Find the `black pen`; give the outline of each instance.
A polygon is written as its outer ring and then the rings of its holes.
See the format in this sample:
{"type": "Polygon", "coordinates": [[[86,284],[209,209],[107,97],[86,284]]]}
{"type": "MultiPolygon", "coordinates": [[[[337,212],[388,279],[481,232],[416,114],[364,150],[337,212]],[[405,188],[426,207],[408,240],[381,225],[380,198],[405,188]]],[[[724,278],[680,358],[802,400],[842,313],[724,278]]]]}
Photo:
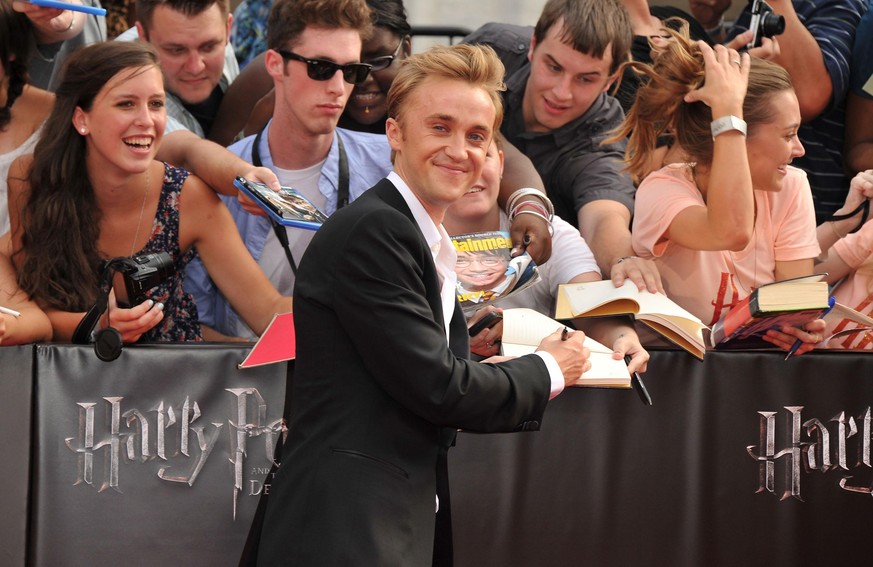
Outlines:
{"type": "MultiPolygon", "coordinates": [[[[632,374],[632,385],[637,392],[642,402],[647,405],[652,406],[652,400],[638,372],[634,371],[632,374]]],[[[624,358],[626,363],[631,363],[631,357],[627,354],[624,358]]]]}
{"type": "Polygon", "coordinates": [[[561,338],[562,341],[566,341],[568,339],[569,335],[569,328],[565,326],[562,331],[561,338]]]}

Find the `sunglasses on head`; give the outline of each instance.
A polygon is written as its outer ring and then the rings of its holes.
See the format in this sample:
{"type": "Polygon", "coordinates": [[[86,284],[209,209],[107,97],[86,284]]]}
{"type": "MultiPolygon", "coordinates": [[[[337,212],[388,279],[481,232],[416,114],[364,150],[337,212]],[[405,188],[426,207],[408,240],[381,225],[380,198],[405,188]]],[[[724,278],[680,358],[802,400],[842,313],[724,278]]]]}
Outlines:
{"type": "Polygon", "coordinates": [[[398,56],[405,41],[408,36],[404,35],[401,39],[397,47],[391,55],[381,56],[366,60],[363,62],[371,66],[371,71],[375,72],[383,70],[392,65],[394,61],[398,56]]]}
{"type": "Polygon", "coordinates": [[[306,64],[308,77],[313,80],[318,81],[326,81],[331,79],[338,70],[342,71],[342,75],[344,80],[349,83],[355,85],[363,83],[366,79],[371,69],[370,64],[362,63],[339,64],[327,60],[306,58],[290,51],[282,50],[276,50],[284,60],[294,60],[302,62],[306,64]]]}

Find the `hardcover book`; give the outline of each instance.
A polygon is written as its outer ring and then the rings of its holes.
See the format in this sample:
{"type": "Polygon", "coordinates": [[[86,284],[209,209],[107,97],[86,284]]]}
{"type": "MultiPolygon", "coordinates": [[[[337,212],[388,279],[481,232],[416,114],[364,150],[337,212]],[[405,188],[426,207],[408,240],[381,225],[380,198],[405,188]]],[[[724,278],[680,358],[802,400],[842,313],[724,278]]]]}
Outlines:
{"type": "Polygon", "coordinates": [[[767,330],[790,326],[798,327],[808,322],[824,316],[834,304],[830,295],[828,283],[823,281],[824,273],[762,285],[756,289],[747,297],[732,308],[712,329],[710,342],[717,350],[775,348],[773,344],[761,339],[767,330]]]}
{"type": "Polygon", "coordinates": [[[709,329],[701,320],[661,293],[651,293],[646,290],[640,291],[630,280],[626,280],[623,286],[616,288],[610,279],[600,281],[560,285],[556,303],[555,318],[559,320],[573,319],[577,317],[595,317],[627,315],[644,324],[699,359],[703,359],[707,344],[704,334],[709,329]]]}
{"type": "MultiPolygon", "coordinates": [[[[565,328],[562,324],[534,310],[525,308],[510,308],[503,310],[503,333],[501,343],[501,354],[508,356],[520,356],[533,353],[544,338],[559,329],[565,328]]],[[[585,335],[585,345],[590,351],[591,368],[581,376],[573,386],[627,388],[631,388],[631,378],[626,362],[622,360],[615,360],[611,349],[585,335]]]]}

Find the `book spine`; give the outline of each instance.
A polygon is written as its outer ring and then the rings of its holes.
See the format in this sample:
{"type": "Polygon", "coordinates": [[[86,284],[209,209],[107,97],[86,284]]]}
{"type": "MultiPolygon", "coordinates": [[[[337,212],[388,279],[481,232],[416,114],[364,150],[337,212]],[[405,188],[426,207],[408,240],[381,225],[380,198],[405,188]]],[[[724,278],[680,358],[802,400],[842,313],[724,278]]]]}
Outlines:
{"type": "Polygon", "coordinates": [[[727,337],[731,336],[735,332],[754,318],[758,313],[757,289],[734,307],[729,311],[727,315],[712,328],[712,344],[717,344],[727,337]]]}

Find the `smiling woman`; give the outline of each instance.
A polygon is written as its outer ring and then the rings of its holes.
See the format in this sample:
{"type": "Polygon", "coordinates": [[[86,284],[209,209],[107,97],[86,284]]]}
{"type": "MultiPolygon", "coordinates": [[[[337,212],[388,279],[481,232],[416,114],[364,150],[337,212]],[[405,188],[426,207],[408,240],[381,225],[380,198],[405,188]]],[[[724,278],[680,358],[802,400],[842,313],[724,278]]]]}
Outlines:
{"type": "MultiPolygon", "coordinates": [[[[632,234],[635,253],[657,263],[666,292],[672,299],[710,325],[719,321],[729,309],[763,284],[813,273],[813,260],[819,253],[810,187],[803,172],[788,165],[793,158],[804,154],[796,135],[800,122],[800,109],[788,73],[779,65],[719,46],[712,48],[704,42],[690,42],[685,33],[671,31],[672,38],[651,65],[629,64],[647,76],[617,136],[629,135],[627,154],[628,170],[639,181],[632,234]],[[666,166],[650,173],[650,158],[660,136],[672,135],[673,141],[665,159],[666,166]]],[[[767,341],[787,350],[797,338],[804,342],[803,351],[812,349],[817,333],[825,329],[823,320],[807,323],[804,330],[792,327],[768,331],[767,341]]]]}
{"type": "Polygon", "coordinates": [[[95,303],[101,287],[101,267],[114,258],[165,252],[170,255],[174,273],[146,293],[148,299],[129,308],[120,308],[111,296],[108,319],[126,342],[200,340],[196,305],[182,287],[186,266],[197,250],[214,280],[252,328],[261,333],[274,313],[290,311],[291,301],[277,293],[246,251],[227,211],[210,188],[186,171],[154,160],[166,125],[164,84],[154,49],[141,42],[109,42],[84,48],[71,56],[57,92],[57,101],[32,156],[21,157],[11,165],[9,191],[13,256],[21,288],[32,296],[50,316],[56,340],[70,340],[85,311],[95,303]],[[222,261],[236,267],[231,273],[217,269],[222,261]]]}

